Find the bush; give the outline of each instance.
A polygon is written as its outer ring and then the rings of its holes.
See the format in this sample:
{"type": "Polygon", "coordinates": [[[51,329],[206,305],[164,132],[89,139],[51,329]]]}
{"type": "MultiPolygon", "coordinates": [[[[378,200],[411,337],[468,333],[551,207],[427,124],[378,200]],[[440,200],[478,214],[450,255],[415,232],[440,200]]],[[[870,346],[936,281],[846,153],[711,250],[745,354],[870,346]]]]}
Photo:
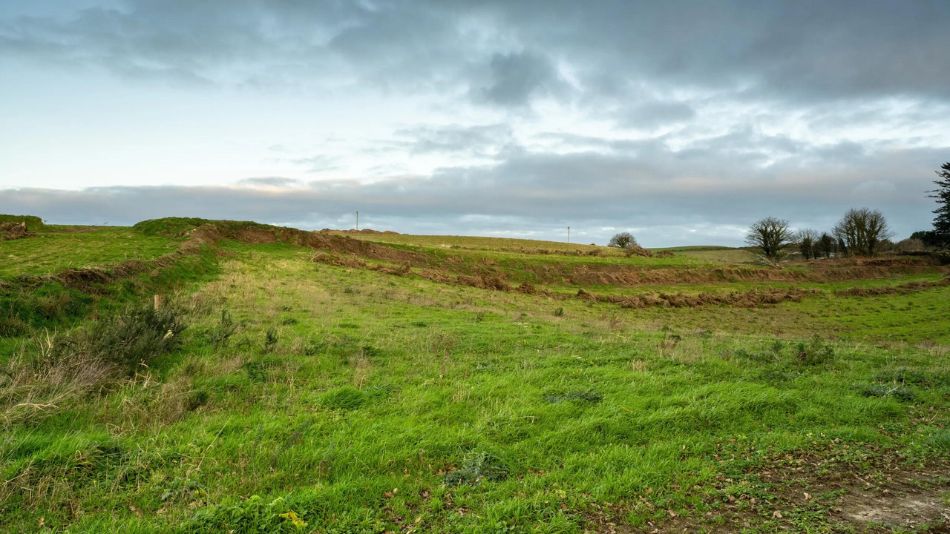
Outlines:
{"type": "Polygon", "coordinates": [[[128,308],[123,314],[94,324],[83,341],[90,356],[114,364],[132,375],[139,366],[147,366],[159,355],[172,351],[180,346],[180,334],[186,326],[180,321],[176,310],[168,305],[156,309],[151,306],[134,306],[128,308]]]}
{"type": "Polygon", "coordinates": [[[226,347],[237,328],[229,312],[223,308],[218,325],[210,329],[208,333],[209,340],[214,348],[226,347]]]}
{"type": "Polygon", "coordinates": [[[797,357],[799,362],[808,365],[815,365],[827,362],[834,358],[834,350],[832,346],[823,342],[817,335],[807,344],[801,341],[797,346],[797,357]]]}

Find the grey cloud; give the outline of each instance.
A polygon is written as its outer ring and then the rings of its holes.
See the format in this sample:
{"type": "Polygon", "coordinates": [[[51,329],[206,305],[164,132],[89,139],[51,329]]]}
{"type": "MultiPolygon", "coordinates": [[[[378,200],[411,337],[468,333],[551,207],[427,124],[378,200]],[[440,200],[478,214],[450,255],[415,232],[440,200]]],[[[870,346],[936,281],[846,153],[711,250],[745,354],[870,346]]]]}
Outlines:
{"type": "Polygon", "coordinates": [[[310,227],[345,224],[353,210],[396,230],[442,233],[506,232],[557,238],[556,229],[566,225],[587,231],[591,239],[604,240],[610,227],[639,228],[641,242],[652,246],[704,242],[714,238],[725,244],[741,244],[741,229],[760,216],[773,215],[789,219],[797,226],[828,228],[848,207],[869,206],[885,211],[899,237],[929,226],[931,203],[924,193],[930,185],[934,163],[946,154],[947,149],[881,149],[871,153],[812,146],[799,147],[802,158],[790,158],[762,168],[754,157],[739,158],[706,145],[676,152],[657,141],[645,141],[626,153],[581,152],[570,154],[516,152],[497,164],[442,169],[430,176],[403,177],[369,184],[349,182],[314,182],[307,187],[269,190],[266,195],[248,187],[119,187],[66,191],[20,189],[0,191],[0,212],[31,212],[63,223],[131,223],[144,218],[173,215],[249,219],[310,227]],[[826,166],[809,155],[829,150],[845,160],[840,166],[826,166]]]}
{"type": "MultiPolygon", "coordinates": [[[[946,30],[950,4],[940,0],[856,0],[759,3],[743,0],[716,2],[640,2],[612,1],[584,4],[567,1],[452,3],[421,0],[417,2],[213,2],[127,0],[115,8],[85,8],[68,17],[10,15],[0,19],[0,54],[37,60],[98,65],[128,76],[148,76],[228,83],[296,82],[307,86],[330,77],[356,86],[368,82],[384,90],[438,90],[463,86],[482,102],[505,107],[522,107],[532,96],[551,94],[572,99],[571,91],[559,91],[559,75],[550,57],[569,66],[590,98],[627,93],[630,79],[663,92],[672,87],[726,92],[737,98],[753,97],[791,101],[905,96],[943,100],[950,98],[950,36],[946,30]]],[[[651,116],[665,112],[687,119],[686,107],[660,105],[638,112],[651,116]]]]}
{"type": "Polygon", "coordinates": [[[693,118],[697,114],[692,106],[684,102],[670,101],[656,101],[635,105],[613,117],[619,127],[651,129],[683,122],[693,118]]]}
{"type": "Polygon", "coordinates": [[[400,149],[407,149],[413,153],[466,153],[476,156],[495,156],[515,142],[510,125],[494,124],[465,126],[457,124],[449,125],[423,125],[397,130],[395,146],[400,149]]]}
{"type": "Polygon", "coordinates": [[[534,96],[544,96],[556,94],[564,90],[565,86],[556,69],[547,58],[538,54],[526,52],[516,53],[496,53],[491,57],[489,65],[489,79],[486,85],[478,88],[474,93],[475,100],[481,100],[504,107],[521,107],[527,105],[534,96]]]}

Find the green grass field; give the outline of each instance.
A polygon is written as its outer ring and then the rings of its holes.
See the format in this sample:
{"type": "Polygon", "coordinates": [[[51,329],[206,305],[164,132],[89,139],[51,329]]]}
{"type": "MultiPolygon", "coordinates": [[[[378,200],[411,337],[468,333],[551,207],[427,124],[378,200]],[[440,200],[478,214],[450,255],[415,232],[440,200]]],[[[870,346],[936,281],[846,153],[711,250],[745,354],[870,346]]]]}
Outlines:
{"type": "Polygon", "coordinates": [[[179,246],[176,240],[163,237],[147,236],[128,228],[110,227],[68,228],[53,227],[30,238],[5,241],[0,241],[0,278],[24,275],[42,275],[55,273],[70,268],[80,268],[106,265],[128,260],[148,260],[173,251],[179,246]]]}
{"type": "MultiPolygon", "coordinates": [[[[941,531],[947,524],[950,479],[950,286],[939,284],[948,271],[932,264],[848,270],[850,279],[815,264],[762,267],[743,249],[674,250],[672,256],[627,257],[609,250],[590,257],[585,246],[478,238],[364,233],[351,237],[396,248],[362,258],[355,252],[331,251],[335,262],[313,260],[322,251],[288,243],[223,239],[167,265],[92,285],[62,280],[62,290],[87,303],[63,317],[19,316],[46,301],[24,298],[25,288],[0,286],[0,312],[26,325],[1,341],[0,525],[10,532],[424,532],[941,531]],[[814,290],[799,300],[762,305],[648,306],[634,309],[574,296],[579,289],[606,296],[792,289],[814,290]],[[171,336],[162,325],[147,346],[123,318],[130,306],[148,306],[159,292],[187,328],[171,336]],[[512,290],[492,290],[461,282],[478,273],[504,276],[512,290]],[[676,275],[739,273],[749,279],[682,282],[676,275]],[[841,289],[896,287],[926,281],[901,291],[842,296],[841,289]],[[71,366],[71,358],[88,362],[103,375],[89,378],[71,366]],[[114,364],[138,353],[151,355],[127,372],[114,364]],[[626,273],[596,284],[579,275],[592,272],[626,273]],[[645,272],[660,270],[662,282],[632,282],[645,272]],[[537,285],[533,293],[514,290],[522,281],[537,285]]],[[[54,274],[69,268],[113,265],[128,259],[153,260],[178,248],[184,238],[160,237],[160,222],[136,229],[45,230],[32,237],[0,243],[0,274],[10,284],[20,274],[54,274]]]]}

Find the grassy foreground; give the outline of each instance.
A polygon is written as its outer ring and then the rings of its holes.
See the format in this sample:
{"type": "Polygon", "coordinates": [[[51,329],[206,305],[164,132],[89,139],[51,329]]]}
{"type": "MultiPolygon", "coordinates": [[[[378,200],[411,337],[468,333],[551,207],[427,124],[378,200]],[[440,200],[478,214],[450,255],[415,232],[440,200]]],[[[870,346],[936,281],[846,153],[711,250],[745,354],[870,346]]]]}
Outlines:
{"type": "MultiPolygon", "coordinates": [[[[945,528],[950,472],[950,412],[950,286],[937,284],[946,273],[936,266],[804,282],[813,293],[777,304],[621,307],[612,302],[572,297],[577,290],[606,294],[689,292],[694,284],[610,284],[549,272],[567,265],[576,272],[667,269],[722,271],[740,254],[676,252],[671,257],[561,256],[545,245],[492,248],[491,240],[455,238],[446,251],[441,241],[384,235],[359,238],[400,247],[357,263],[346,254],[316,262],[314,248],[263,239],[225,239],[158,267],[92,285],[73,285],[70,278],[52,281],[86,304],[61,318],[32,317],[0,342],[5,373],[0,381],[3,432],[0,441],[0,526],[9,531],[254,532],[617,532],[694,530],[907,531],[945,528]],[[120,318],[161,292],[186,329],[145,341],[124,334],[134,322],[120,318]],[[100,366],[104,377],[85,389],[54,373],[52,345],[100,366]],[[514,282],[532,281],[534,291],[495,290],[461,282],[489,267],[514,282]],[[132,354],[149,354],[126,370],[115,363],[132,354]],[[923,281],[911,290],[886,289],[923,281]]],[[[112,229],[92,231],[97,241],[74,254],[44,235],[0,243],[0,257],[17,254],[18,266],[1,271],[9,318],[29,307],[14,279],[64,268],[158,258],[179,246],[187,224],[171,232],[112,229]]],[[[814,268],[806,265],[767,275],[778,280],[705,282],[702,291],[783,290],[814,268]]]]}

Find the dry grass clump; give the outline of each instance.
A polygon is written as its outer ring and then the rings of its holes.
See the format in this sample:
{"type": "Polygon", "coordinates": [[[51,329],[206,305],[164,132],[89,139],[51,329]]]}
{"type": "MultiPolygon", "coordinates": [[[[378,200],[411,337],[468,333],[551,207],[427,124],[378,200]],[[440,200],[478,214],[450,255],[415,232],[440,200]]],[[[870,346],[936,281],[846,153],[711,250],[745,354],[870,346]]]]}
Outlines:
{"type": "Polygon", "coordinates": [[[54,335],[48,333],[34,341],[37,356],[30,358],[22,352],[16,355],[0,369],[0,420],[6,425],[39,419],[54,412],[60,408],[86,396],[100,388],[115,374],[115,366],[81,349],[67,339],[59,339],[54,335]]]}
{"type": "Polygon", "coordinates": [[[32,341],[0,368],[0,419],[5,425],[38,420],[72,403],[113,385],[124,378],[131,376],[158,356],[179,347],[179,335],[184,328],[175,309],[167,306],[157,309],[143,306],[129,308],[122,314],[95,322],[89,329],[59,336],[48,332],[32,341]]]}

